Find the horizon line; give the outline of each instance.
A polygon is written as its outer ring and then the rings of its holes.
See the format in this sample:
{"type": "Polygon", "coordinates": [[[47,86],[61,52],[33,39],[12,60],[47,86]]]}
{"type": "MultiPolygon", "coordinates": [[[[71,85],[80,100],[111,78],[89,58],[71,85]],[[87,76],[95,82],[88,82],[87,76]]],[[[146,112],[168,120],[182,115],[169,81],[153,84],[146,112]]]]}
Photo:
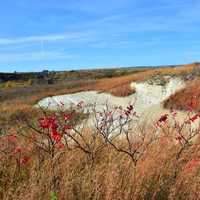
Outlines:
{"type": "Polygon", "coordinates": [[[62,72],[79,71],[84,71],[101,70],[118,69],[120,69],[125,68],[123,69],[130,68],[154,68],[171,67],[178,67],[186,65],[200,63],[196,61],[197,62],[193,62],[181,64],[169,64],[153,65],[143,65],[121,66],[113,66],[95,67],[82,67],[74,69],[73,68],[64,70],[52,70],[44,67],[44,69],[40,71],[0,71],[0,73],[36,73],[45,71],[54,72],[62,72]]]}

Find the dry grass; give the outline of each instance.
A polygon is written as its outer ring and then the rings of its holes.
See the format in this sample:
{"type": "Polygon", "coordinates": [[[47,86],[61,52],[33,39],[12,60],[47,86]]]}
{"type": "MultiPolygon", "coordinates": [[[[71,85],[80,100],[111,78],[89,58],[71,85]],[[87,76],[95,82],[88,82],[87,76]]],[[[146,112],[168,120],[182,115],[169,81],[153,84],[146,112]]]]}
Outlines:
{"type": "MultiPolygon", "coordinates": [[[[189,65],[185,65],[181,67],[173,67],[163,68],[149,69],[145,71],[130,75],[112,78],[107,78],[99,80],[94,87],[94,89],[98,90],[102,90],[106,92],[111,92],[116,89],[116,93],[115,91],[113,95],[120,96],[121,93],[123,97],[125,93],[120,91],[120,87],[121,87],[123,91],[126,87],[128,91],[131,89],[127,86],[132,82],[138,82],[147,80],[151,77],[155,75],[177,75],[188,74],[194,70],[194,68],[199,64],[191,64],[189,65]]],[[[131,92],[127,92],[128,95],[130,95],[130,93],[131,92]]],[[[132,92],[134,93],[134,89],[132,92]]]]}
{"type": "Polygon", "coordinates": [[[177,92],[171,96],[165,101],[164,102],[164,107],[167,108],[172,108],[182,110],[188,110],[191,105],[192,107],[192,109],[198,111],[200,111],[200,79],[195,80],[190,82],[187,82],[187,86],[183,89],[177,92]]]}
{"type": "MultiPolygon", "coordinates": [[[[117,199],[122,200],[136,199],[140,200],[153,199],[161,200],[176,199],[199,200],[199,180],[200,176],[199,171],[199,164],[194,166],[188,167],[192,159],[200,159],[199,142],[199,137],[193,147],[185,151],[180,161],[176,160],[176,155],[178,147],[172,140],[172,135],[161,134],[161,137],[151,145],[140,160],[136,168],[132,164],[131,160],[127,157],[114,151],[110,146],[106,146],[98,155],[95,161],[92,165],[88,159],[87,155],[80,150],[64,151],[56,164],[57,186],[55,191],[58,199],[69,200],[96,199],[94,200],[113,200],[117,199]]],[[[31,161],[25,166],[23,166],[15,181],[13,181],[12,166],[8,167],[13,161],[12,159],[1,162],[0,170],[1,174],[0,185],[0,196],[2,200],[28,199],[32,200],[39,199],[50,199],[51,190],[50,185],[52,175],[50,169],[51,164],[46,156],[35,152],[31,161]],[[42,164],[38,165],[40,159],[44,159],[42,164]]]]}
{"type": "MultiPolygon", "coordinates": [[[[114,149],[107,145],[98,154],[95,159],[95,162],[91,164],[86,154],[78,149],[70,151],[61,151],[61,157],[56,163],[57,186],[55,191],[59,199],[68,200],[81,200],[85,199],[106,200],[127,200],[131,199],[138,200],[157,199],[155,200],[179,199],[198,200],[200,195],[199,190],[200,186],[199,181],[200,180],[199,165],[187,167],[190,163],[192,159],[200,160],[200,153],[199,148],[200,142],[200,138],[196,139],[195,143],[192,147],[185,150],[180,160],[176,158],[179,146],[173,139],[175,133],[165,128],[165,132],[147,149],[135,168],[129,158],[123,154],[117,153],[114,149]]],[[[1,122],[5,123],[7,129],[14,133],[17,129],[15,119],[16,115],[25,116],[32,120],[38,118],[38,113],[32,110],[32,105],[42,98],[48,96],[91,90],[96,90],[108,92],[116,96],[126,96],[135,92],[130,87],[131,81],[143,81],[156,74],[175,74],[190,73],[193,69],[194,65],[176,68],[150,69],[146,71],[131,75],[114,78],[105,78],[100,80],[90,81],[81,81],[72,83],[67,86],[40,89],[37,94],[31,94],[27,96],[19,97],[8,100],[1,102],[0,108],[1,112],[1,122]]],[[[27,165],[22,167],[19,174],[14,174],[15,169],[15,161],[10,157],[0,159],[0,199],[4,200],[27,199],[33,200],[38,199],[50,199],[50,195],[51,189],[50,184],[52,176],[50,169],[51,163],[48,157],[39,152],[37,148],[32,148],[31,160],[27,165]]],[[[186,108],[191,96],[195,95],[200,98],[199,79],[197,82],[190,83],[187,88],[177,93],[165,102],[165,107],[186,108]]],[[[147,131],[149,135],[151,128],[147,127],[147,131]]],[[[200,109],[199,104],[196,109],[200,109]]],[[[0,128],[4,128],[2,123],[0,128]]],[[[118,141],[120,144],[124,141],[118,141]]]]}
{"type": "MultiPolygon", "coordinates": [[[[180,67],[159,68],[153,69],[147,69],[140,72],[135,73],[128,75],[118,77],[110,78],[105,78],[97,80],[85,80],[80,79],[79,81],[71,81],[66,83],[49,86],[43,86],[35,88],[34,87],[18,89],[6,89],[2,90],[2,94],[0,97],[1,105],[0,103],[1,117],[1,121],[5,122],[9,120],[10,116],[11,116],[20,110],[26,110],[26,113],[28,113],[28,109],[32,109],[32,105],[36,104],[39,100],[48,96],[60,95],[65,94],[74,93],[84,91],[94,90],[111,93],[116,96],[125,96],[133,94],[136,91],[130,87],[130,83],[134,81],[144,81],[155,75],[159,74],[161,75],[170,74],[179,75],[192,72],[197,65],[198,64],[193,64],[180,67]]],[[[171,100],[165,103],[165,107],[169,107],[173,105],[177,107],[181,107],[177,102],[181,100],[183,104],[188,97],[188,94],[181,96],[181,92],[179,96],[181,97],[177,96],[176,100],[171,100]]],[[[199,92],[195,88],[191,91],[196,91],[197,94],[199,92]]],[[[189,88],[187,92],[190,92],[189,88]]],[[[175,97],[172,98],[175,99],[175,97]]]]}
{"type": "Polygon", "coordinates": [[[116,87],[110,90],[110,93],[115,96],[124,97],[128,96],[136,92],[135,91],[130,85],[131,84],[124,84],[124,85],[116,87]]]}

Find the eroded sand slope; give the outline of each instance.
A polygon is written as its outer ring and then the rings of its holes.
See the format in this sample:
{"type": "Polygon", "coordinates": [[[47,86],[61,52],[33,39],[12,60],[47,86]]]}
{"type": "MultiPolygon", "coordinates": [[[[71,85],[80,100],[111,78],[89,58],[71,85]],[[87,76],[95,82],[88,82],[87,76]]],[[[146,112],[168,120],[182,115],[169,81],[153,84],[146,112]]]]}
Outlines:
{"type": "Polygon", "coordinates": [[[96,91],[91,91],[81,92],[73,94],[69,94],[58,96],[49,97],[45,98],[38,103],[39,106],[52,110],[56,110],[61,103],[61,101],[64,105],[65,109],[67,109],[74,105],[75,105],[82,101],[87,105],[96,103],[97,109],[101,109],[106,103],[112,106],[126,106],[131,103],[135,103],[135,108],[138,113],[142,113],[146,110],[150,109],[150,107],[154,108],[156,107],[160,107],[161,102],[167,98],[176,91],[184,87],[184,82],[180,79],[176,78],[174,79],[170,79],[169,82],[164,85],[149,84],[148,82],[144,82],[138,83],[134,82],[130,85],[136,89],[136,93],[131,95],[127,97],[116,97],[106,93],[100,93],[96,91]]]}

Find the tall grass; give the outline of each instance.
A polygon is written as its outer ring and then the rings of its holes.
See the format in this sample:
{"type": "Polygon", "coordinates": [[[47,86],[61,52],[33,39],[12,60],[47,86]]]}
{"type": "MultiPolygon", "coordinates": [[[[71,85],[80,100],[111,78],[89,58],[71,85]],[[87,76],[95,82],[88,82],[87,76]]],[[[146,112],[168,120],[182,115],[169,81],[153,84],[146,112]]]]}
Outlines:
{"type": "MultiPolygon", "coordinates": [[[[35,141],[33,136],[38,129],[37,124],[38,117],[39,118],[53,113],[39,111],[32,108],[32,105],[42,98],[48,96],[90,90],[96,90],[109,92],[117,96],[124,96],[132,94],[133,90],[129,90],[131,81],[143,81],[155,74],[176,74],[189,73],[193,69],[189,66],[181,68],[159,69],[149,70],[135,74],[116,78],[87,81],[79,81],[72,84],[41,89],[38,93],[20,97],[9,99],[9,94],[5,101],[1,101],[0,110],[1,110],[0,129],[0,133],[10,137],[1,136],[0,141],[0,199],[5,200],[12,199],[61,199],[65,200],[100,199],[110,200],[117,199],[125,200],[134,199],[156,199],[160,200],[171,199],[184,199],[193,200],[200,199],[199,189],[200,169],[200,153],[199,149],[200,141],[199,135],[200,131],[199,127],[194,131],[190,126],[194,120],[199,119],[199,115],[190,114],[189,118],[182,124],[172,119],[173,123],[168,123],[168,116],[162,116],[157,122],[152,122],[155,126],[148,125],[144,122],[138,125],[137,129],[125,131],[123,137],[118,137],[112,141],[106,132],[112,128],[112,119],[108,127],[103,129],[99,125],[95,131],[89,127],[82,131],[78,138],[75,135],[74,142],[68,146],[58,146],[51,140],[50,146],[47,146],[47,151],[55,150],[55,154],[52,158],[46,151],[42,151],[40,145],[44,138],[48,140],[49,136],[47,132],[38,132],[38,140],[35,141]],[[77,147],[79,143],[87,152],[77,147]],[[78,139],[78,143],[74,146],[75,139],[78,139]],[[31,128],[30,125],[34,124],[36,129],[31,128]],[[12,137],[12,135],[17,135],[17,140],[12,137]],[[54,184],[52,188],[52,180],[54,184]]],[[[187,97],[196,95],[198,97],[198,82],[196,82],[173,97],[164,105],[169,108],[183,106],[184,109],[188,109],[188,102],[191,107],[191,100],[187,97]]],[[[195,104],[193,100],[192,106],[198,105],[198,99],[195,104]]],[[[192,107],[198,110],[198,107],[192,107]]]]}
{"type": "Polygon", "coordinates": [[[178,91],[174,94],[170,96],[167,100],[164,101],[164,107],[167,108],[172,108],[182,110],[188,110],[189,107],[193,107],[191,108],[195,111],[199,111],[200,109],[200,80],[198,77],[198,79],[185,83],[187,84],[185,88],[178,91]]]}
{"type": "MultiPolygon", "coordinates": [[[[63,112],[54,114],[44,112],[39,120],[40,124],[22,118],[18,125],[18,129],[6,136],[2,136],[0,142],[1,157],[0,174],[0,197],[2,200],[7,199],[47,199],[54,198],[70,200],[85,199],[103,199],[107,200],[116,199],[121,199],[125,200],[134,199],[156,199],[160,200],[167,199],[199,199],[200,157],[200,130],[197,126],[195,130],[191,129],[194,119],[193,114],[189,113],[187,119],[181,123],[176,119],[176,114],[173,110],[171,116],[165,115],[161,116],[152,126],[144,124],[144,122],[133,129],[130,125],[126,126],[129,121],[136,117],[134,109],[130,106],[123,110],[119,109],[120,116],[116,118],[114,114],[119,111],[109,109],[102,113],[96,112],[96,130],[83,126],[80,132],[70,132],[78,128],[72,126],[71,130],[63,133],[61,127],[66,124],[74,125],[69,121],[71,114],[63,112]],[[62,142],[64,146],[56,146],[61,140],[57,137],[51,138],[52,123],[59,123],[52,130],[59,130],[59,134],[69,142],[67,143],[62,142]],[[118,125],[121,127],[117,132],[112,132],[118,125]],[[51,120],[56,116],[56,121],[51,120]],[[62,116],[65,117],[63,122],[62,116]]],[[[81,123],[80,126],[87,124],[81,123]]],[[[200,115],[195,119],[198,120],[200,115]]]]}

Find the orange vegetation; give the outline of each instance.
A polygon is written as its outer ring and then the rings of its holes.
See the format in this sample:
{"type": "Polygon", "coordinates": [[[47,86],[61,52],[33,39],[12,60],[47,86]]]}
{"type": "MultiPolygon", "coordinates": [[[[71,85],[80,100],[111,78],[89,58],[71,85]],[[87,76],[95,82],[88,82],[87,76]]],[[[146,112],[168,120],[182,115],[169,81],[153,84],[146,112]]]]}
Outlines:
{"type": "MultiPolygon", "coordinates": [[[[24,94],[20,93],[20,88],[18,93],[19,94],[10,99],[11,92],[6,96],[5,101],[3,95],[1,98],[1,102],[0,109],[4,113],[1,115],[6,115],[11,113],[15,113],[18,110],[29,109],[34,104],[41,99],[45,97],[50,96],[59,95],[91,90],[97,90],[103,92],[107,92],[112,94],[116,96],[126,96],[131,94],[135,92],[133,88],[130,87],[130,83],[134,81],[143,81],[149,79],[151,76],[156,75],[172,74],[179,75],[192,72],[198,64],[190,64],[192,65],[187,65],[180,67],[155,68],[151,69],[150,68],[143,71],[119,77],[110,78],[106,78],[95,80],[86,80],[72,81],[67,84],[69,85],[60,84],[47,87],[40,87],[37,92],[33,93],[28,91],[24,94]]],[[[198,90],[195,89],[195,83],[192,90],[188,89],[188,92],[195,91],[198,93],[198,90]]],[[[177,97],[179,101],[186,102],[181,100],[182,99],[189,98],[185,96],[184,98],[177,97]]],[[[172,103],[165,103],[165,107],[167,107],[175,101],[169,101],[172,103]]],[[[5,93],[10,90],[9,89],[5,89],[5,93]]],[[[177,102],[177,106],[181,106],[178,104],[177,102]]]]}
{"type": "MultiPolygon", "coordinates": [[[[146,127],[146,124],[141,124],[137,130],[132,133],[137,135],[137,141],[132,142],[132,146],[128,145],[125,137],[120,139],[114,140],[114,144],[119,146],[119,153],[112,146],[107,143],[103,142],[102,137],[96,139],[93,131],[87,130],[79,135],[91,151],[95,152],[91,159],[86,153],[79,148],[56,150],[57,156],[52,159],[35,144],[20,135],[23,130],[29,137],[34,132],[23,125],[25,124],[19,122],[19,117],[23,118],[34,124],[39,114],[32,109],[32,105],[42,98],[48,96],[90,90],[97,90],[111,93],[117,96],[124,96],[129,95],[135,90],[130,88],[131,81],[143,81],[156,74],[173,74],[177,75],[192,72],[197,64],[180,67],[151,69],[130,75],[114,78],[106,78],[98,80],[73,82],[68,86],[62,85],[49,88],[42,88],[36,93],[31,93],[26,96],[20,95],[15,98],[9,99],[10,92],[4,101],[2,100],[0,107],[1,112],[0,119],[0,131],[6,130],[12,134],[19,133],[20,145],[25,148],[30,146],[29,152],[31,159],[25,164],[25,157],[20,164],[15,161],[20,157],[13,157],[13,153],[21,153],[19,146],[9,155],[2,151],[0,157],[0,199],[4,200],[27,199],[33,200],[38,199],[55,199],[51,193],[54,192],[58,199],[69,200],[78,200],[87,199],[106,200],[119,199],[123,200],[136,199],[155,199],[159,200],[178,199],[189,199],[187,200],[199,199],[200,194],[199,189],[200,149],[199,151],[200,140],[199,133],[197,130],[196,140],[187,140],[186,138],[191,136],[187,130],[181,130],[185,133],[177,136],[175,135],[181,133],[169,125],[161,127],[146,127]],[[136,166],[133,164],[131,159],[126,153],[120,152],[123,148],[130,151],[134,148],[138,149],[134,153],[138,161],[136,166]],[[143,135],[154,136],[158,136],[158,131],[160,131],[159,137],[156,137],[144,144],[142,151],[137,151],[140,146],[139,140],[146,141],[143,135]],[[51,168],[54,167],[56,177],[54,180],[55,186],[53,192],[51,186],[52,179],[51,168]]],[[[164,104],[165,107],[174,107],[180,109],[187,109],[188,104],[192,105],[195,109],[200,109],[200,80],[195,80],[184,89],[172,96],[164,104]]],[[[0,140],[0,147],[5,144],[3,140],[0,140]]],[[[160,122],[166,122],[165,118],[161,118],[160,122]]],[[[14,145],[12,140],[10,145],[14,145]]]]}
{"type": "MultiPolygon", "coordinates": [[[[186,199],[188,200],[199,199],[199,186],[200,152],[199,148],[200,142],[198,133],[195,141],[188,139],[190,136],[187,130],[182,129],[178,134],[175,130],[170,129],[169,125],[160,129],[159,137],[153,137],[157,130],[155,127],[146,127],[142,123],[140,128],[132,133],[137,135],[137,140],[129,147],[125,138],[114,140],[113,144],[119,146],[119,152],[110,145],[103,142],[101,138],[94,139],[94,132],[87,129],[86,132],[82,132],[80,137],[84,139],[83,144],[87,145],[83,148],[88,148],[96,153],[92,157],[80,148],[76,148],[68,149],[67,147],[57,148],[53,158],[39,148],[36,143],[32,144],[30,140],[27,140],[19,135],[17,137],[20,141],[21,146],[16,146],[14,153],[18,155],[23,156],[24,150],[28,148],[28,157],[24,157],[19,164],[17,161],[20,157],[13,157],[13,153],[4,155],[1,151],[0,170],[0,199],[4,200],[27,199],[31,200],[40,199],[49,199],[78,200],[86,199],[107,200],[117,199],[122,200],[136,199],[140,200],[153,199],[163,200],[174,199],[186,199]],[[129,156],[120,149],[127,149],[126,152],[134,148],[138,150],[134,152],[137,160],[137,164],[133,163],[129,156]],[[185,140],[175,136],[180,133],[185,140]],[[52,188],[52,181],[54,185],[52,188]]],[[[14,135],[10,135],[8,144],[12,145],[16,139],[14,135]]],[[[27,135],[31,135],[33,131],[26,129],[25,131],[27,135]]],[[[0,140],[0,148],[5,144],[3,140],[0,140]]]]}
{"type": "Polygon", "coordinates": [[[195,80],[190,82],[188,80],[187,85],[184,89],[183,89],[177,92],[167,99],[164,103],[164,107],[167,108],[173,108],[181,110],[187,110],[191,107],[193,110],[200,111],[200,79],[195,80]]]}

